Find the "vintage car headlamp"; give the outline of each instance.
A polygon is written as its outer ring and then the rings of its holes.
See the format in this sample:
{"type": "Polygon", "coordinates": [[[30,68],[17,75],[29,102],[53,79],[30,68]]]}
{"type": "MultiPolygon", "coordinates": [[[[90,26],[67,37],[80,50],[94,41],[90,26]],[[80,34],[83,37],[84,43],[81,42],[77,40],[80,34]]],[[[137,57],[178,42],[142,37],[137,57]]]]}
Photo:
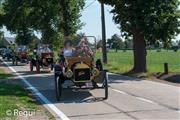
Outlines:
{"type": "Polygon", "coordinates": [[[73,76],[73,72],[70,70],[69,69],[66,73],[66,75],[69,79],[70,78],[73,76]]]}
{"type": "Polygon", "coordinates": [[[97,76],[99,74],[99,70],[97,68],[93,68],[92,70],[92,74],[93,76],[97,76]]]}

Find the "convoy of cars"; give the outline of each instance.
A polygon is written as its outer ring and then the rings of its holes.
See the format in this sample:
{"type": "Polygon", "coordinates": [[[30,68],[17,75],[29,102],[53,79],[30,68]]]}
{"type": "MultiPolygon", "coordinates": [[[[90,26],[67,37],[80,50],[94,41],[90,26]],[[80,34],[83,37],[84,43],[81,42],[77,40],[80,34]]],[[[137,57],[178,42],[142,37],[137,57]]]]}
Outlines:
{"type": "Polygon", "coordinates": [[[35,66],[37,73],[41,73],[41,69],[42,70],[48,69],[50,71],[54,70],[55,89],[56,95],[57,100],[59,101],[63,93],[64,88],[65,89],[89,89],[87,90],[96,89],[103,89],[104,91],[104,99],[108,99],[108,84],[107,80],[108,80],[106,73],[108,72],[105,70],[103,70],[103,66],[100,59],[95,60],[96,46],[96,38],[92,36],[88,36],[77,39],[73,39],[65,38],[64,42],[64,46],[60,49],[58,54],[58,58],[55,62],[55,57],[53,52],[52,49],[50,49],[49,45],[41,44],[36,47],[38,48],[33,51],[29,51],[27,47],[28,46],[20,45],[14,48],[14,50],[10,48],[4,48],[0,49],[0,54],[4,60],[8,61],[12,60],[12,64],[18,66],[16,65],[20,65],[17,63],[23,63],[27,64],[29,63],[31,73],[34,69],[35,66]],[[68,81],[70,84],[67,85],[68,81]],[[29,54],[32,53],[32,55],[29,54]]]}

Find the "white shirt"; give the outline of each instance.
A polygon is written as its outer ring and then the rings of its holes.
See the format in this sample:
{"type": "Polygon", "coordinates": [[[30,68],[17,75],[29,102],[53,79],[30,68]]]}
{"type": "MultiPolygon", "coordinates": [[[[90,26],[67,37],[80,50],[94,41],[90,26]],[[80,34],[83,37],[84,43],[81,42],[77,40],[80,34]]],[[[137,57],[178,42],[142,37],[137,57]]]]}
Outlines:
{"type": "Polygon", "coordinates": [[[64,48],[64,56],[67,57],[71,57],[73,54],[73,50],[72,49],[68,49],[64,48]]]}

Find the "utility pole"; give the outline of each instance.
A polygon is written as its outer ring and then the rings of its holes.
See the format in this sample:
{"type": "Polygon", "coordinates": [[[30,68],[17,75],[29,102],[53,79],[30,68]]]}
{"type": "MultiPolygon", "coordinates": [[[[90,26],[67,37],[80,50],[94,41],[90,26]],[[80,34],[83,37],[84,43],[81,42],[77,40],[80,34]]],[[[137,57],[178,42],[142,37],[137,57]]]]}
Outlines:
{"type": "Polygon", "coordinates": [[[103,56],[102,54],[103,62],[104,63],[106,64],[107,62],[107,55],[106,42],[106,32],[105,19],[105,14],[104,7],[104,3],[101,2],[101,13],[102,27],[102,52],[103,56]]]}

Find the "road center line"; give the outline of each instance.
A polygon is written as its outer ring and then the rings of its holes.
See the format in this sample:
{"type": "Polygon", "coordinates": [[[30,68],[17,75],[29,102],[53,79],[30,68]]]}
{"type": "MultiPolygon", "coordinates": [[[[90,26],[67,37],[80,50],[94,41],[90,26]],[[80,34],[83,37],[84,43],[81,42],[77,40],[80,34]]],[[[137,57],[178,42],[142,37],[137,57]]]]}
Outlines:
{"type": "MultiPolygon", "coordinates": [[[[135,96],[132,97],[136,97],[135,98],[140,100],[146,102],[153,104],[158,104],[156,103],[155,102],[141,97],[135,96]]],[[[131,94],[128,93],[123,91],[111,88],[113,91],[126,95],[132,96],[131,94]]]]}
{"type": "Polygon", "coordinates": [[[54,112],[55,112],[57,116],[63,120],[70,120],[66,115],[53,104],[42,94],[32,85],[22,76],[17,72],[16,71],[13,67],[9,66],[6,62],[3,61],[3,63],[7,65],[10,70],[11,68],[11,71],[15,73],[28,87],[28,88],[38,96],[42,102],[46,104],[48,108],[49,108],[54,112]]]}
{"type": "Polygon", "coordinates": [[[175,111],[179,113],[180,113],[180,109],[179,108],[175,108],[164,104],[159,103],[155,101],[150,100],[145,98],[143,98],[139,96],[134,95],[123,91],[112,88],[110,88],[111,90],[119,93],[122,94],[134,97],[135,98],[148,103],[159,105],[167,108],[175,111]]]}

